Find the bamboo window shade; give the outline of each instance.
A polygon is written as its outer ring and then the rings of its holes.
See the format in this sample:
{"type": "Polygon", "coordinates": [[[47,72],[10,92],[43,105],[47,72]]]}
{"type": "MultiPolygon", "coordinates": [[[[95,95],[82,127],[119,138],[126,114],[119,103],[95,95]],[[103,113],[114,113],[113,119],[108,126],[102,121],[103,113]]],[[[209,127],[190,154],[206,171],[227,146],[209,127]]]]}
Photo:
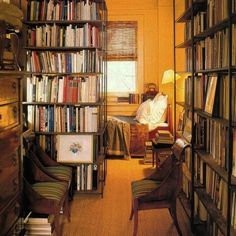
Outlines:
{"type": "Polygon", "coordinates": [[[109,21],[107,27],[107,36],[108,40],[107,47],[107,59],[111,61],[137,60],[137,22],[135,21],[109,21]]]}

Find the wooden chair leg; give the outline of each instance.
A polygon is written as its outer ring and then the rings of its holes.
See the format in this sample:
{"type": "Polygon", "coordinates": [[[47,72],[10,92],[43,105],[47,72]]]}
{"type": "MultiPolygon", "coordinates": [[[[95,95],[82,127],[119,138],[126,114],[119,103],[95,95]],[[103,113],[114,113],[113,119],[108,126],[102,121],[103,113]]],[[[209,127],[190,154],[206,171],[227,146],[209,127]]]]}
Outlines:
{"type": "Polygon", "coordinates": [[[59,214],[55,214],[54,216],[54,220],[55,228],[56,236],[61,236],[61,232],[59,220],[59,214]]]}
{"type": "Polygon", "coordinates": [[[133,236],[137,236],[138,224],[138,210],[136,209],[132,210],[134,211],[134,227],[133,236]]]}
{"type": "Polygon", "coordinates": [[[178,223],[176,209],[176,201],[169,210],[172,217],[174,221],[174,223],[178,232],[179,235],[182,236],[182,233],[178,223]]]}
{"type": "Polygon", "coordinates": [[[133,201],[131,204],[131,211],[130,215],[129,220],[132,220],[134,212],[133,207],[133,201]]]}
{"type": "Polygon", "coordinates": [[[70,215],[69,202],[69,197],[67,193],[67,198],[65,200],[65,209],[67,217],[68,222],[70,222],[70,215]]]}

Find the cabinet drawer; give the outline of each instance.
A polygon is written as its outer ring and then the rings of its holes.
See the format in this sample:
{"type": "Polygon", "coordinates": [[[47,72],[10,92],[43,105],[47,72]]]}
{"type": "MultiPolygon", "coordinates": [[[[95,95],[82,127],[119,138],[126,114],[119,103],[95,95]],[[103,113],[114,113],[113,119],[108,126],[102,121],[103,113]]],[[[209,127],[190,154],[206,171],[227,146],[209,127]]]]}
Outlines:
{"type": "Polygon", "coordinates": [[[0,77],[0,104],[8,103],[10,101],[15,101],[19,100],[19,79],[15,78],[10,78],[0,77]]]}
{"type": "Polygon", "coordinates": [[[13,197],[20,191],[20,187],[19,178],[20,175],[19,170],[20,170],[19,163],[19,155],[17,150],[16,152],[8,156],[8,155],[1,157],[0,162],[0,212],[10,200],[13,197]]]}
{"type": "Polygon", "coordinates": [[[19,124],[19,104],[17,103],[11,103],[13,104],[9,104],[1,106],[0,107],[0,130],[7,129],[5,128],[11,127],[15,125],[19,124]]]}
{"type": "Polygon", "coordinates": [[[18,198],[14,199],[13,200],[4,210],[5,211],[0,212],[0,217],[1,235],[6,235],[10,229],[11,229],[13,225],[17,220],[20,214],[20,204],[18,198]]]}
{"type": "Polygon", "coordinates": [[[21,127],[19,126],[13,129],[9,130],[8,130],[2,133],[0,133],[0,148],[1,152],[0,159],[6,155],[10,155],[10,154],[15,152],[15,150],[19,147],[21,140],[21,127]]]}

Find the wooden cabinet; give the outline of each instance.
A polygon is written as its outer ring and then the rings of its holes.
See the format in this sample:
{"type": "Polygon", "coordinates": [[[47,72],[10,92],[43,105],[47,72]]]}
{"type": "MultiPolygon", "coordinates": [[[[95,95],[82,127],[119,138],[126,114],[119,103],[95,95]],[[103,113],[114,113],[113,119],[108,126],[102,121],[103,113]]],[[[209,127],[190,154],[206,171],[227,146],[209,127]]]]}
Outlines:
{"type": "Polygon", "coordinates": [[[5,71],[1,71],[0,76],[0,221],[1,235],[12,235],[14,230],[14,226],[20,216],[21,186],[21,178],[21,131],[22,129],[20,124],[21,122],[20,86],[21,81],[19,77],[9,72],[4,75],[5,71]]]}

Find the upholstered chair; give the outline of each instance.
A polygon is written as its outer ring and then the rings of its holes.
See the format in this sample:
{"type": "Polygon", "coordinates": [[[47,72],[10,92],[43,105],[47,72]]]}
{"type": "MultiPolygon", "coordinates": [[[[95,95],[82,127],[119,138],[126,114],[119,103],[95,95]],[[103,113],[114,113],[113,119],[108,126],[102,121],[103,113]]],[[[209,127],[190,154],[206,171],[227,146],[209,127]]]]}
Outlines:
{"type": "Polygon", "coordinates": [[[136,236],[138,227],[138,211],[142,210],[155,209],[168,208],[176,226],[179,235],[182,235],[179,226],[177,218],[176,209],[176,200],[181,189],[182,179],[182,166],[184,150],[186,149],[188,145],[185,141],[181,139],[177,139],[172,148],[172,154],[162,163],[160,167],[155,170],[155,172],[148,177],[140,180],[134,181],[131,183],[132,201],[132,206],[131,211],[130,220],[134,217],[134,228],[133,235],[136,236]]]}
{"type": "Polygon", "coordinates": [[[61,209],[64,209],[69,222],[70,220],[70,216],[68,204],[68,183],[64,181],[59,181],[53,177],[49,176],[34,163],[32,159],[25,155],[24,160],[24,187],[23,185],[24,191],[24,209],[27,211],[31,211],[35,213],[46,214],[53,214],[54,216],[55,222],[54,222],[56,234],[57,236],[61,236],[61,233],[59,221],[59,217],[61,209]]]}

